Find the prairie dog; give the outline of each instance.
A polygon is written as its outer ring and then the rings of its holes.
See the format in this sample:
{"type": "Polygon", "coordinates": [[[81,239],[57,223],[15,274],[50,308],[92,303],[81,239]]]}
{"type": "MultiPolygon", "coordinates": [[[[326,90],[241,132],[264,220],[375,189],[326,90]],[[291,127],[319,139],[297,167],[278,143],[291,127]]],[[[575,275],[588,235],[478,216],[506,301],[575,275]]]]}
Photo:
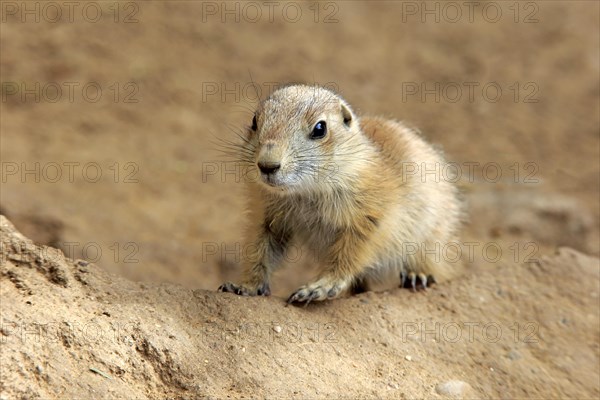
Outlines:
{"type": "Polygon", "coordinates": [[[315,254],[321,268],[319,276],[290,295],[287,303],[306,303],[336,298],[344,294],[366,291],[372,281],[379,281],[394,271],[402,286],[426,288],[429,281],[447,278],[453,269],[444,256],[439,254],[441,246],[454,241],[461,221],[462,207],[456,186],[443,176],[425,175],[423,169],[439,171],[446,163],[441,155],[416,132],[396,121],[375,117],[358,117],[346,101],[334,92],[318,86],[292,85],[277,90],[259,105],[238,149],[239,160],[255,172],[256,179],[249,179],[249,224],[247,233],[251,251],[244,260],[244,277],[241,284],[225,283],[218,290],[243,295],[270,295],[270,276],[281,264],[287,247],[294,241],[299,242],[315,254]]]}

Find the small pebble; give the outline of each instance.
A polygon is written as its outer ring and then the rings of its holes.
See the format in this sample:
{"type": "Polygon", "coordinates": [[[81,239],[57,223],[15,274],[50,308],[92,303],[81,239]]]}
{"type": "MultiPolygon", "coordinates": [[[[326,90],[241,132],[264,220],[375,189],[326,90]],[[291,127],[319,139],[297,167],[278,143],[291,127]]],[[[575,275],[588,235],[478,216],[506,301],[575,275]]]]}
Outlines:
{"type": "Polygon", "coordinates": [[[436,385],[435,389],[437,393],[441,395],[455,398],[465,396],[470,388],[469,384],[463,381],[457,380],[451,380],[446,382],[436,385]]]}
{"type": "Polygon", "coordinates": [[[274,326],[273,329],[276,333],[281,333],[282,331],[282,327],[280,326],[274,326]]]}
{"type": "Polygon", "coordinates": [[[412,360],[412,356],[408,355],[406,355],[405,358],[405,360],[410,361],[412,360]]]}

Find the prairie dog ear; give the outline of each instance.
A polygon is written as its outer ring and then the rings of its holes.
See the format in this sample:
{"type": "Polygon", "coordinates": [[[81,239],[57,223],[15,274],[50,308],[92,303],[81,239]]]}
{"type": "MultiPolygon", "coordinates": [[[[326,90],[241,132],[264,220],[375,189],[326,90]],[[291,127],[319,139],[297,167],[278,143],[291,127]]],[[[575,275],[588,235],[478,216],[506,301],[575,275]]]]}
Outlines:
{"type": "Polygon", "coordinates": [[[347,105],[343,102],[341,102],[341,110],[344,124],[349,127],[353,118],[352,112],[351,111],[348,105],[347,105]]]}

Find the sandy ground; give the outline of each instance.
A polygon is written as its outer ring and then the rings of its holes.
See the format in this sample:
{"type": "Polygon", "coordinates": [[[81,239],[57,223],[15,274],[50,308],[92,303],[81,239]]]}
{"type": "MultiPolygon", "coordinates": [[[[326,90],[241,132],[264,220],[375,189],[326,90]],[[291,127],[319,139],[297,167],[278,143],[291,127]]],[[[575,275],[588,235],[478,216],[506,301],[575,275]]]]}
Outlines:
{"type": "Polygon", "coordinates": [[[2,258],[0,289],[3,305],[0,355],[3,398],[302,398],[597,398],[600,394],[598,386],[599,345],[598,296],[599,260],[568,248],[531,264],[478,272],[426,292],[414,293],[408,290],[364,294],[306,308],[285,307],[281,298],[249,298],[168,284],[137,284],[109,274],[97,265],[65,259],[60,251],[47,247],[38,247],[18,233],[2,216],[2,258]]]}
{"type": "Polygon", "coordinates": [[[16,342],[13,325],[3,331],[1,395],[12,397],[220,397],[436,397],[435,385],[454,379],[468,382],[471,397],[598,397],[598,284],[600,169],[600,4],[586,1],[490,2],[457,10],[438,2],[282,2],[271,17],[263,3],[259,17],[243,2],[154,2],[80,3],[72,12],[60,1],[61,20],[55,21],[57,7],[43,6],[27,15],[19,2],[2,2],[0,71],[2,100],[0,104],[1,211],[33,242],[58,248],[69,258],[92,261],[85,273],[70,260],[58,262],[66,282],[40,279],[50,274],[29,258],[21,263],[6,257],[19,251],[2,248],[2,325],[56,322],[61,333],[69,324],[100,324],[103,332],[131,322],[135,329],[106,344],[73,334],[71,341],[16,342]],[[283,308],[280,300],[314,272],[306,259],[295,260],[275,278],[272,299],[242,299],[210,292],[224,281],[237,279],[245,201],[240,178],[215,151],[214,141],[249,123],[256,98],[250,75],[264,97],[274,85],[297,81],[324,84],[339,90],[359,113],[379,114],[407,121],[444,149],[448,159],[458,164],[470,218],[460,239],[476,250],[463,257],[468,275],[423,294],[393,289],[303,309],[283,308]],[[501,324],[503,337],[494,344],[477,335],[474,340],[403,340],[403,333],[422,323],[447,323],[501,324]],[[326,344],[322,331],[317,339],[279,340],[268,335],[285,335],[295,322],[306,332],[333,326],[337,342],[326,344]],[[232,333],[256,321],[268,339],[255,340],[232,333]],[[514,339],[512,329],[535,329],[535,344],[514,339]],[[112,379],[88,371],[90,367],[106,372],[112,379]],[[282,332],[272,331],[270,324],[282,326],[282,332]],[[90,277],[86,285],[76,276],[90,277]]]}

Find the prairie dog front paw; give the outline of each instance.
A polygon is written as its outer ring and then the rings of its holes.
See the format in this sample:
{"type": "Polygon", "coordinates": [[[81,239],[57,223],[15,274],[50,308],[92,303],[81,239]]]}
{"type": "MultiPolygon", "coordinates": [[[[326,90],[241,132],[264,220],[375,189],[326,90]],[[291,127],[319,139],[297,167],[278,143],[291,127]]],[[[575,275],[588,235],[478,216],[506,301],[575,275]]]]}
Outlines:
{"type": "Polygon", "coordinates": [[[337,298],[347,289],[348,285],[345,281],[331,281],[322,279],[318,281],[301,287],[289,296],[287,303],[303,303],[307,304],[313,301],[320,301],[337,298]]]}
{"type": "Polygon", "coordinates": [[[219,287],[217,291],[232,293],[243,296],[257,296],[255,295],[264,296],[269,296],[271,293],[270,288],[268,283],[264,283],[255,288],[251,288],[247,286],[235,284],[231,282],[226,282],[219,287]]]}

